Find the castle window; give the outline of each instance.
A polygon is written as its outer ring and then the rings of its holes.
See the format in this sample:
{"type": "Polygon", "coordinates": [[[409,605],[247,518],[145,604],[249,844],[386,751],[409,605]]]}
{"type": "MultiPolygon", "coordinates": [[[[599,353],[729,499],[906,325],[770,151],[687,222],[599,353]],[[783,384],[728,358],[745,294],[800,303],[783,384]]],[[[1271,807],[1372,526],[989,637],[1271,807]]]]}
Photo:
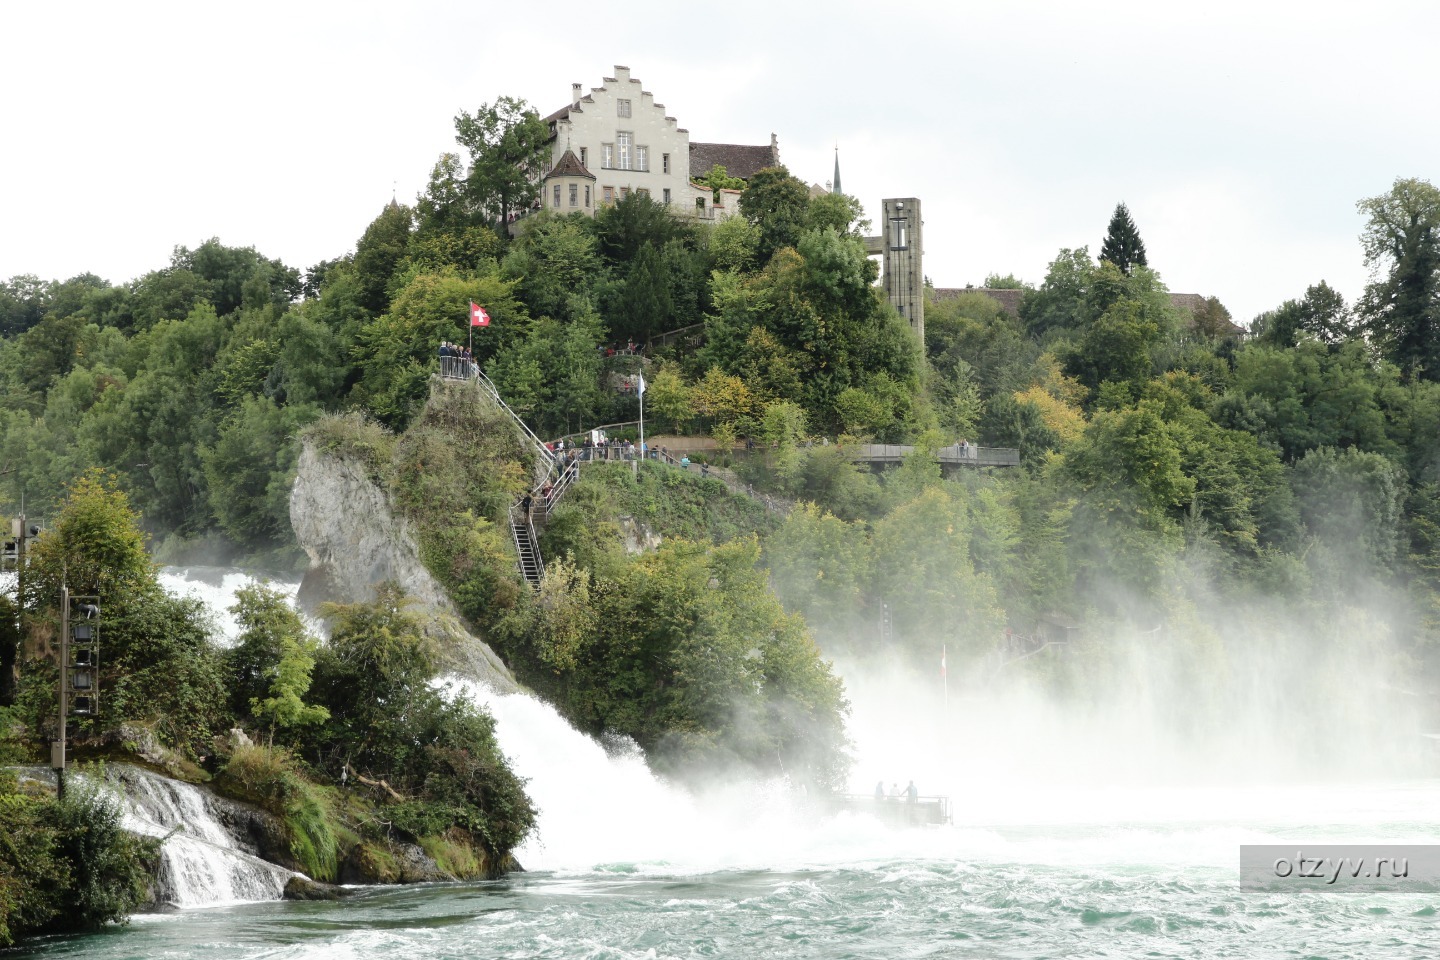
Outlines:
{"type": "Polygon", "coordinates": [[[648,171],[648,146],[636,146],[636,169],[642,171],[648,171]]]}
{"type": "Polygon", "coordinates": [[[582,166],[588,166],[587,148],[582,146],[580,149],[579,158],[582,166]]]}
{"type": "Polygon", "coordinates": [[[650,196],[650,190],[647,188],[637,188],[636,191],[639,195],[643,196],[648,199],[650,196]]]}
{"type": "Polygon", "coordinates": [[[697,214],[698,214],[703,216],[705,211],[705,201],[704,197],[697,197],[695,201],[697,214]]]}
{"type": "Polygon", "coordinates": [[[612,186],[605,186],[603,189],[603,203],[608,206],[613,204],[615,200],[614,189],[612,186]]]}
{"type": "Polygon", "coordinates": [[[557,183],[553,187],[553,206],[557,208],[561,206],[561,185],[557,183]]]}
{"type": "Polygon", "coordinates": [[[619,99],[617,102],[618,117],[627,118],[631,117],[631,100],[627,99],[619,99]]]}
{"type": "Polygon", "coordinates": [[[617,132],[617,143],[619,150],[619,169],[628,170],[632,169],[632,149],[633,135],[629,132],[617,132]]]}
{"type": "Polygon", "coordinates": [[[620,197],[622,200],[628,197],[631,191],[629,187],[620,187],[620,197]]]}
{"type": "Polygon", "coordinates": [[[663,188],[663,201],[666,206],[670,205],[671,201],[671,192],[670,188],[663,188]]]}
{"type": "Polygon", "coordinates": [[[662,172],[667,175],[671,173],[670,166],[670,155],[667,153],[662,154],[662,172]]]}
{"type": "Polygon", "coordinates": [[[578,184],[573,183],[569,185],[569,206],[574,207],[578,206],[578,184]]]}
{"type": "Polygon", "coordinates": [[[586,184],[584,193],[585,201],[585,208],[590,208],[591,204],[591,187],[586,184]]]}
{"type": "Polygon", "coordinates": [[[614,144],[602,144],[602,161],[601,163],[602,169],[614,169],[614,144]]]}

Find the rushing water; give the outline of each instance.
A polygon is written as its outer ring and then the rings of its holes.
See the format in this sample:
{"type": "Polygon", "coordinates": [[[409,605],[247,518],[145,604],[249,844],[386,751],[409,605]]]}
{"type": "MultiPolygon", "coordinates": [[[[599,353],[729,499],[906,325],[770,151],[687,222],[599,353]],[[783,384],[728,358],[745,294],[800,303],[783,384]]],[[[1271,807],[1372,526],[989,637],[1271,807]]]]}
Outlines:
{"type": "MultiPolygon", "coordinates": [[[[137,917],[130,925],[83,937],[52,938],[29,945],[13,957],[382,958],[947,957],[1325,957],[1430,956],[1440,952],[1440,892],[1390,892],[1360,888],[1251,890],[1238,883],[1238,846],[1257,843],[1439,843],[1440,780],[1256,783],[1220,786],[1162,776],[1116,776],[1117,763],[1088,779],[1054,765],[997,776],[962,748],[976,737],[921,735],[914,714],[868,707],[872,692],[856,682],[857,781],[852,789],[914,776],[922,792],[948,792],[954,800],[954,826],[894,830],[863,814],[821,818],[804,795],[783,783],[725,784],[695,797],[658,782],[624,744],[605,749],[572,731],[547,707],[523,696],[498,697],[455,681],[456,693],[477,697],[495,713],[501,742],[541,808],[540,834],[518,853],[529,871],[498,882],[359,890],[341,903],[252,903],[137,917]]],[[[1055,748],[1079,767],[1076,741],[1055,748]]],[[[929,710],[912,697],[905,710],[929,710]]]]}

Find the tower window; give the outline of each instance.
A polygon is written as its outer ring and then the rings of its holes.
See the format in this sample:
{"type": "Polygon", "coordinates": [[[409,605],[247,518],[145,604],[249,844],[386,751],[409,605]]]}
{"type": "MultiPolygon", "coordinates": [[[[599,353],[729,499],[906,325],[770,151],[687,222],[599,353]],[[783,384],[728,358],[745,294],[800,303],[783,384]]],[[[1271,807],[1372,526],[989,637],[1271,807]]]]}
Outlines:
{"type": "Polygon", "coordinates": [[[617,132],[617,142],[619,157],[619,168],[623,170],[630,170],[632,159],[632,147],[633,135],[629,132],[617,132]]]}
{"type": "Polygon", "coordinates": [[[627,99],[617,99],[617,113],[619,117],[626,118],[631,117],[631,100],[627,99]]]}
{"type": "Polygon", "coordinates": [[[908,218],[891,218],[890,223],[890,248],[898,250],[908,248],[908,218]]]}
{"type": "Polygon", "coordinates": [[[569,206],[574,207],[578,206],[578,184],[573,183],[569,185],[569,206]]]}

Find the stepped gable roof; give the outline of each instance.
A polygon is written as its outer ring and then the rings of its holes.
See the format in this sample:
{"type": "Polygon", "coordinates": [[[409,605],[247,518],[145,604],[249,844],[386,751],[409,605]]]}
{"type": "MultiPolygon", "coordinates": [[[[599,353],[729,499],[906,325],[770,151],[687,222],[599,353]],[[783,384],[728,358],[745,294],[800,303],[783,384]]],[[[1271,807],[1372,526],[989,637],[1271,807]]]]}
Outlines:
{"type": "Polygon", "coordinates": [[[546,180],[557,177],[581,177],[596,180],[596,176],[588,171],[572,150],[567,148],[559,161],[555,166],[546,176],[546,180]]]}
{"type": "Polygon", "coordinates": [[[750,145],[701,143],[692,142],[689,146],[690,170],[692,178],[704,176],[716,165],[724,166],[728,175],[748,180],[761,170],[779,165],[778,156],[773,144],[750,145]]]}

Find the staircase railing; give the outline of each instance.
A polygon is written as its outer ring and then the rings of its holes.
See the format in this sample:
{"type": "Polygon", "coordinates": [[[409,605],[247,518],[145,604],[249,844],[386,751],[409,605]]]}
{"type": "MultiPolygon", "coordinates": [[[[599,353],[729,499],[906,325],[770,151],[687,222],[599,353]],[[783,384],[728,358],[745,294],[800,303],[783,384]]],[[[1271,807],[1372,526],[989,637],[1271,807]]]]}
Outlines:
{"type": "Polygon", "coordinates": [[[533,522],[533,518],[517,505],[510,505],[509,516],[513,539],[517,552],[517,563],[522,577],[533,586],[538,588],[544,572],[544,567],[533,522]],[[527,567],[527,558],[530,563],[527,567]]]}
{"type": "Polygon", "coordinates": [[[447,379],[473,380],[482,387],[485,391],[515,423],[532,444],[545,466],[547,474],[555,471],[556,459],[553,453],[516,412],[504,401],[495,385],[483,372],[477,364],[462,357],[449,357],[441,356],[441,376],[447,379]]]}

